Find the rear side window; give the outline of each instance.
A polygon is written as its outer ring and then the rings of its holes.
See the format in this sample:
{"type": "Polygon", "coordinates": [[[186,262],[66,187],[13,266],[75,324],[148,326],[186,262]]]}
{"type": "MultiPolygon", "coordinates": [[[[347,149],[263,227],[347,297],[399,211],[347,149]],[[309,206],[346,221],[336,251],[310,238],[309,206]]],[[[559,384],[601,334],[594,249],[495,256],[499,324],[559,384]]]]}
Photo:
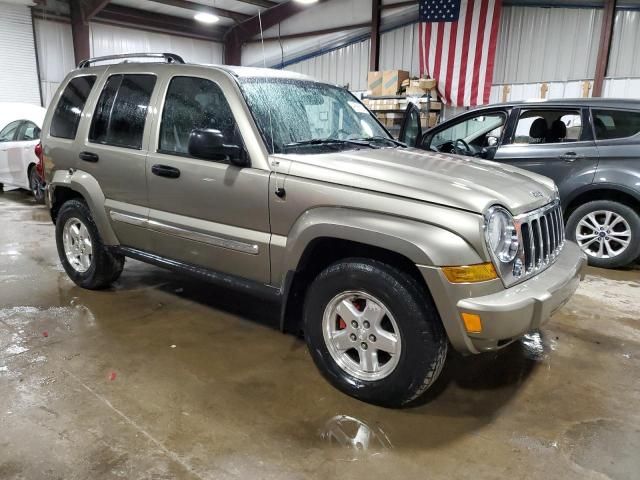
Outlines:
{"type": "Polygon", "coordinates": [[[128,75],[113,75],[107,80],[97,104],[93,117],[89,135],[90,142],[135,149],[141,149],[145,123],[151,95],[157,78],[152,75],[126,74],[128,75]]]}
{"type": "Polygon", "coordinates": [[[582,129],[581,112],[578,110],[539,109],[541,110],[529,110],[522,112],[517,125],[513,144],[543,144],[573,142],[579,140],[582,134],[582,129]]]}
{"type": "Polygon", "coordinates": [[[40,138],[40,128],[32,122],[26,120],[22,125],[18,134],[17,141],[32,141],[36,140],[40,138]]]}
{"type": "Polygon", "coordinates": [[[629,137],[633,136],[640,132],[640,112],[634,111],[608,110],[593,110],[593,115],[595,135],[597,140],[613,139],[629,137]]]}
{"type": "Polygon", "coordinates": [[[52,120],[50,131],[51,136],[61,138],[74,139],[76,135],[81,116],[84,106],[96,79],[96,76],[83,76],[72,79],[65,89],[56,107],[52,120]]]}

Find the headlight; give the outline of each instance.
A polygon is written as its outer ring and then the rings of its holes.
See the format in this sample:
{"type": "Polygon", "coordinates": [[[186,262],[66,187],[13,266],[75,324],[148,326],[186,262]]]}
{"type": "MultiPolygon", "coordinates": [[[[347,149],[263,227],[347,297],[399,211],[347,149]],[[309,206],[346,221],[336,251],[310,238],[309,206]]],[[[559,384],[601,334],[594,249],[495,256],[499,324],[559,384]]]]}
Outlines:
{"type": "Polygon", "coordinates": [[[519,246],[518,238],[514,222],[510,213],[502,207],[493,207],[486,213],[486,219],[485,230],[487,245],[497,259],[503,263],[509,263],[514,260],[517,254],[519,246]]]}

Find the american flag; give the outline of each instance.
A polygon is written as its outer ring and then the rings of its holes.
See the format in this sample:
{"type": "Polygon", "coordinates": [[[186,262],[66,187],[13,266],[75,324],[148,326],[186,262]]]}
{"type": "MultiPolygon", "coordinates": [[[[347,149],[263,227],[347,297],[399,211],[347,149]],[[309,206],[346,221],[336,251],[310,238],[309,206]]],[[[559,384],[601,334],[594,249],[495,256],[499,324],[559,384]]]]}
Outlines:
{"type": "Polygon", "coordinates": [[[420,72],[437,80],[439,93],[446,103],[456,106],[474,106],[488,103],[493,76],[495,54],[498,34],[502,0],[419,0],[419,52],[420,72]]]}

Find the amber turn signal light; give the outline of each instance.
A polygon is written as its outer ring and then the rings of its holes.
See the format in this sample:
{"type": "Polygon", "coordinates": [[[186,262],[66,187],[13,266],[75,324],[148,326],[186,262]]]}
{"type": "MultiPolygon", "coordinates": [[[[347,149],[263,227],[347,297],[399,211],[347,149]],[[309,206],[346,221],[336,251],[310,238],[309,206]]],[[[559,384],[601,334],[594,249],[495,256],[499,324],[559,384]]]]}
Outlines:
{"type": "Polygon", "coordinates": [[[463,312],[461,314],[467,333],[482,333],[482,324],[481,320],[480,315],[463,312]]]}
{"type": "Polygon", "coordinates": [[[452,283],[470,283],[486,281],[498,278],[496,271],[492,263],[484,263],[482,264],[459,266],[443,267],[442,270],[448,280],[452,283]]]}

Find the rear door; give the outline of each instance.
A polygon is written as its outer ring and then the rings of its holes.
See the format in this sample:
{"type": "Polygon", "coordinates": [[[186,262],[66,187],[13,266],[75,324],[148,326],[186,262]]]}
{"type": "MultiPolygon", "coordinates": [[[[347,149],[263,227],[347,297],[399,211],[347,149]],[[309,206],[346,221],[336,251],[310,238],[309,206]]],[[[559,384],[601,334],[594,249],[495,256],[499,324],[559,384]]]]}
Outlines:
{"type": "Polygon", "coordinates": [[[101,90],[94,107],[90,123],[81,134],[84,139],[79,156],[78,168],[87,172],[96,178],[105,197],[105,208],[121,245],[148,250],[150,243],[145,225],[148,217],[147,184],[145,166],[150,128],[149,114],[157,78],[155,74],[145,70],[135,71],[133,66],[127,72],[109,72],[97,86],[101,90]]]}
{"type": "Polygon", "coordinates": [[[574,191],[592,183],[599,158],[589,121],[588,109],[579,107],[548,107],[533,106],[517,109],[514,113],[516,120],[515,125],[507,135],[505,141],[497,150],[494,160],[506,163],[550,177],[556,182],[563,200],[567,199],[574,191]]]}
{"type": "Polygon", "coordinates": [[[627,109],[601,108],[592,108],[592,114],[596,146],[599,152],[600,160],[594,182],[604,184],[610,184],[631,189],[636,196],[640,196],[640,111],[627,109]]]}
{"type": "Polygon", "coordinates": [[[20,153],[17,149],[18,145],[16,140],[22,121],[18,120],[10,123],[0,131],[0,183],[5,183],[9,185],[15,185],[12,172],[15,164],[20,161],[20,153]]]}

